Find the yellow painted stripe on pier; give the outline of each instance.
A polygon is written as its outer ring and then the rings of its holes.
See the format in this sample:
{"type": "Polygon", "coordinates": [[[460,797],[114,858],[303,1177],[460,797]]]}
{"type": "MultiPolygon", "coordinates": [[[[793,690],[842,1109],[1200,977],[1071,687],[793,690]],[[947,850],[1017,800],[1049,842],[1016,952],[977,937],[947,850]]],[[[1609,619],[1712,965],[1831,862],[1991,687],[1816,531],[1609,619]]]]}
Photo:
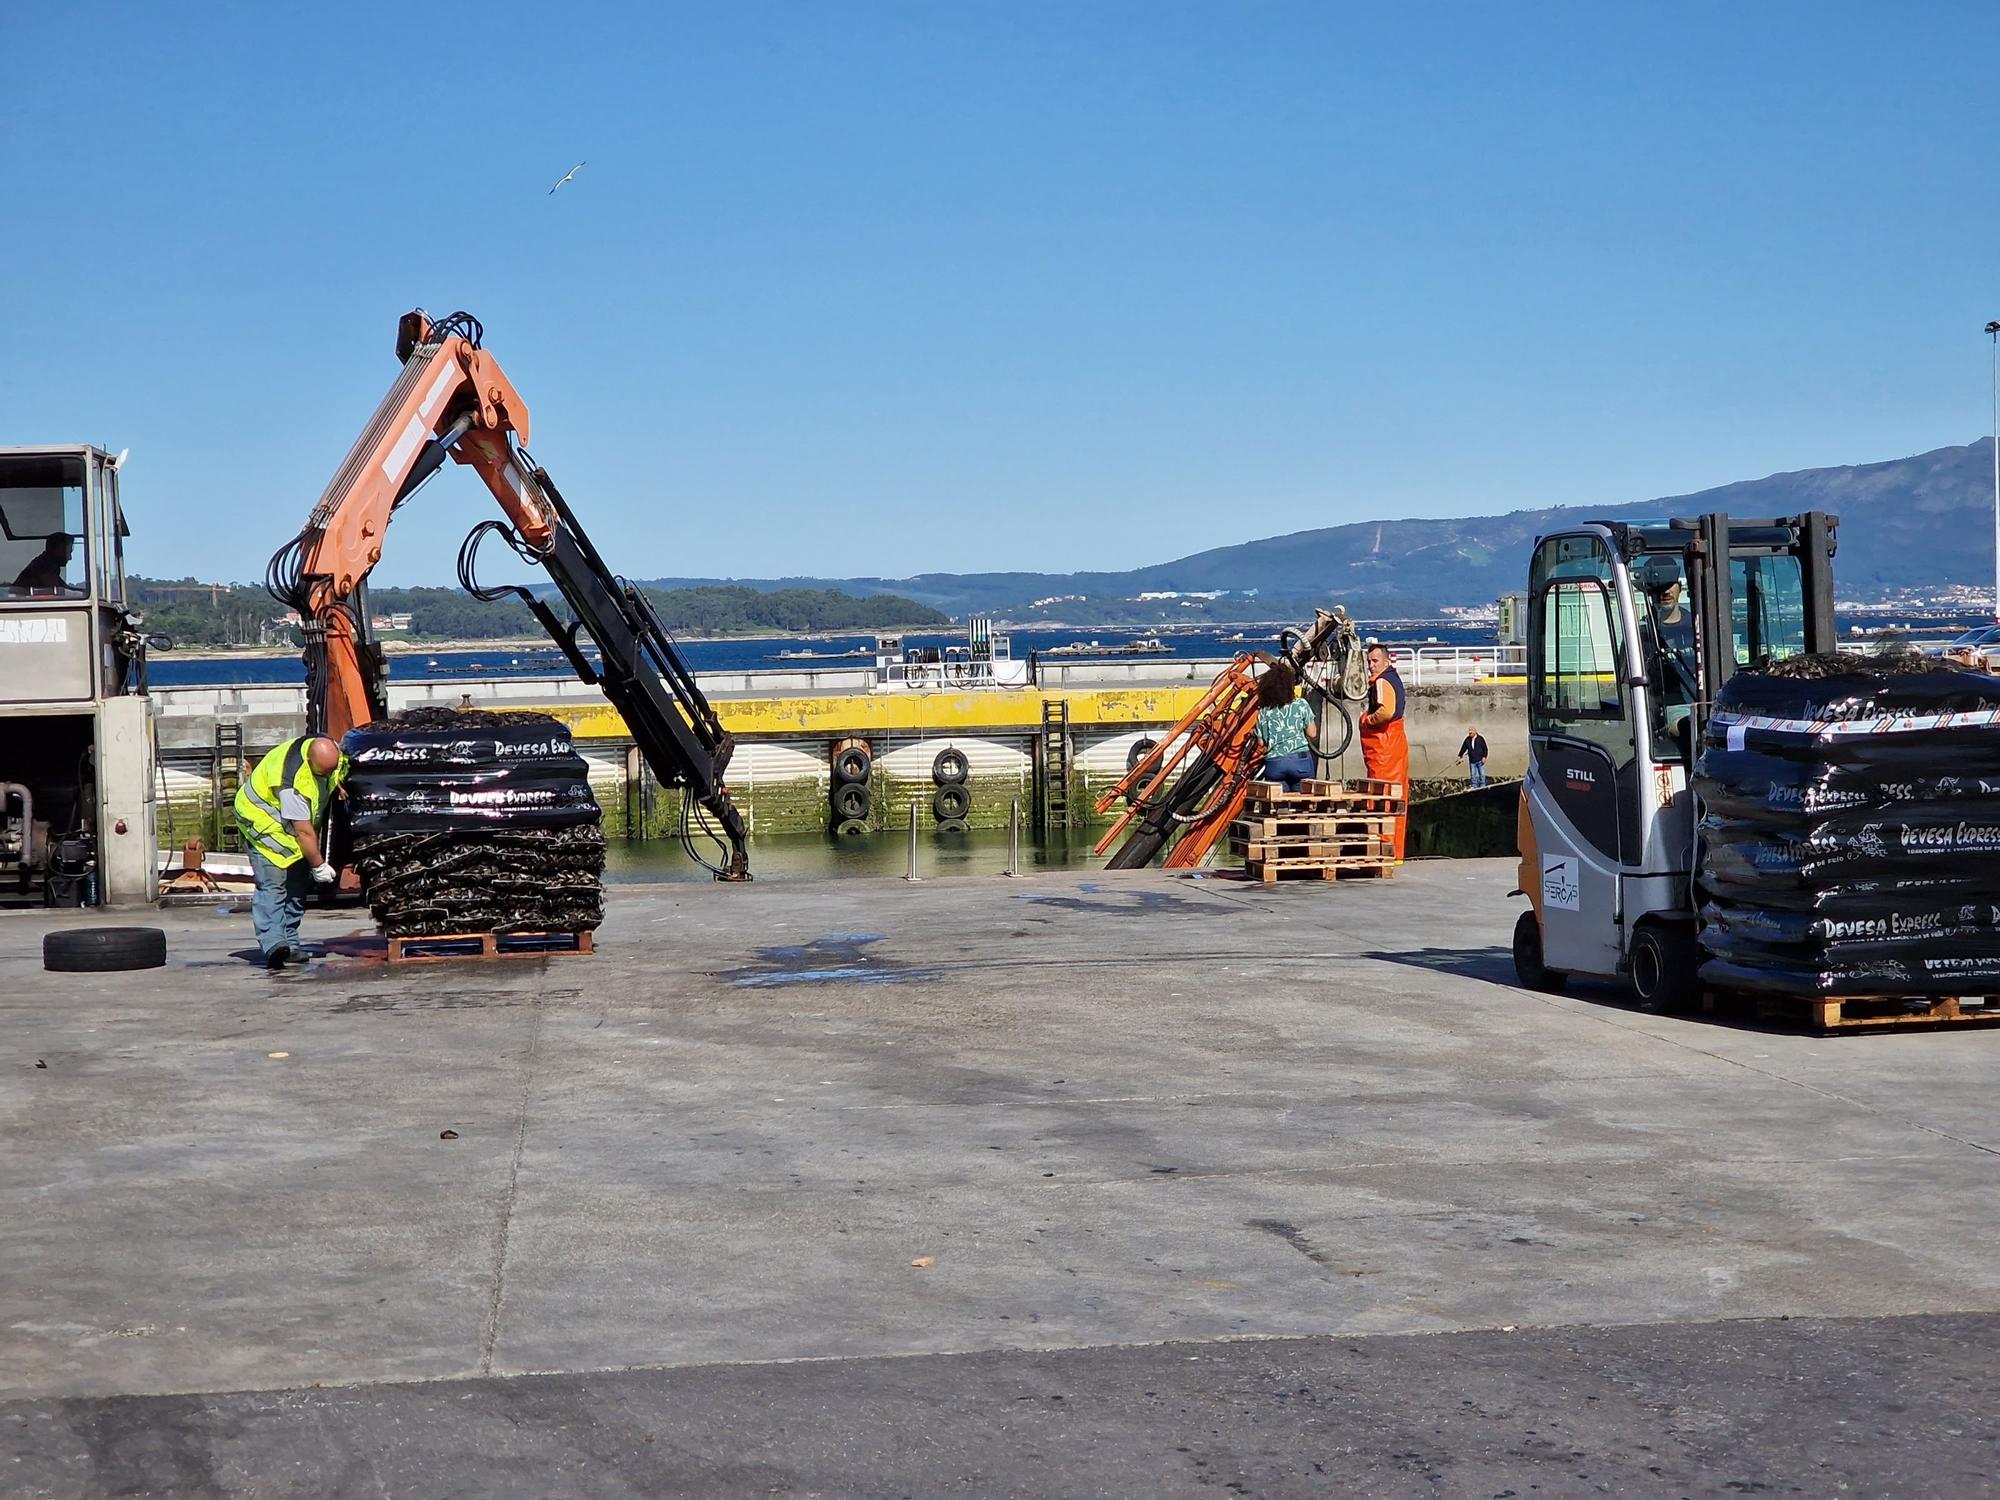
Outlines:
{"type": "MultiPolygon", "coordinates": [[[[901,732],[919,734],[1038,730],[1044,700],[1067,699],[1072,726],[1169,724],[1179,719],[1209,687],[1206,682],[1193,684],[1040,691],[987,690],[957,693],[896,693],[720,699],[713,703],[725,728],[740,738],[901,732]]],[[[584,740],[630,737],[621,716],[609,705],[550,704],[538,708],[568,724],[576,738],[584,740]]]]}

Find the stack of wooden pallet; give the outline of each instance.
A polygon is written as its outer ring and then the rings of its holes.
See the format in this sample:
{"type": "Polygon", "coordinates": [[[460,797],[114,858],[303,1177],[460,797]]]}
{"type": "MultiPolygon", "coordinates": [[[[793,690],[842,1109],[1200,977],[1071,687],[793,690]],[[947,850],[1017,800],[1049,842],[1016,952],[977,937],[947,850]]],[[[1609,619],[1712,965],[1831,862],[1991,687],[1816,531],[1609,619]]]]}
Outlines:
{"type": "Polygon", "coordinates": [[[1394,821],[1406,813],[1406,787],[1400,782],[1364,779],[1345,782],[1306,780],[1296,794],[1273,782],[1250,782],[1243,810],[1231,827],[1230,850],[1244,859],[1246,874],[1267,884],[1286,878],[1390,877],[1394,873],[1394,821]]]}

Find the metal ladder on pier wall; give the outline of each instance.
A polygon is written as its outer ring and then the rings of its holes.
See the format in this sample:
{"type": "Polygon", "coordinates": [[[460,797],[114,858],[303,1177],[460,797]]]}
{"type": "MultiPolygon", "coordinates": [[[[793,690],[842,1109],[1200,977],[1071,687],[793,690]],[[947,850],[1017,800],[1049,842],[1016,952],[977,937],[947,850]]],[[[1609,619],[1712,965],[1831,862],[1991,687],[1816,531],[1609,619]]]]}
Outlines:
{"type": "Polygon", "coordinates": [[[242,853],[241,835],[233,812],[233,804],[243,776],[243,750],[241,723],[217,721],[211,763],[211,789],[216,838],[213,848],[220,852],[242,853]]]}
{"type": "Polygon", "coordinates": [[[1037,745],[1036,768],[1038,775],[1036,802],[1037,823],[1044,829],[1065,829],[1070,826],[1068,794],[1072,767],[1072,745],[1068,699],[1042,701],[1041,729],[1037,745]]]}

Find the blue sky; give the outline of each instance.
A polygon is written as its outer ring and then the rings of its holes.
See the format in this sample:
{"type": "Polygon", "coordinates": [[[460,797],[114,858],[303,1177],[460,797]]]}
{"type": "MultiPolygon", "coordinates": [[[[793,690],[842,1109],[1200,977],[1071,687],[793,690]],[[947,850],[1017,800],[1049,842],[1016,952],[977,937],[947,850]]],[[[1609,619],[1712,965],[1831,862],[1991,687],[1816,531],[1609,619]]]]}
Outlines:
{"type": "MultiPolygon", "coordinates": [[[[133,451],[125,483],[138,571],[244,579],[296,528],[392,377],[394,320],[406,306],[471,309],[534,412],[534,447],[620,569],[637,576],[1117,567],[1340,521],[1648,498],[1790,468],[1885,459],[1979,437],[1989,426],[1985,319],[2000,316],[2000,5],[1403,6],[978,3],[507,6],[15,5],[1,9],[0,442],[89,441],[133,451]],[[547,186],[578,158],[590,164],[553,199],[547,186]]],[[[398,518],[378,582],[448,582],[458,536],[493,509],[468,473],[451,468],[398,518]]]]}

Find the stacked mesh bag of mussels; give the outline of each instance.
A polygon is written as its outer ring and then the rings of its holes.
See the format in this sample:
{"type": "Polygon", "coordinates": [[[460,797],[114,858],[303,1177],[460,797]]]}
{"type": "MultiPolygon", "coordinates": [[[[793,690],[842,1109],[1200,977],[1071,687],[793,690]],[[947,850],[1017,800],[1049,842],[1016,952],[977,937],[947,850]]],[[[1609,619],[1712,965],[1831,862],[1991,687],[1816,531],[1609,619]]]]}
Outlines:
{"type": "Polygon", "coordinates": [[[546,714],[422,707],[354,729],[341,742],[351,764],[346,788],[352,851],[372,914],[389,937],[595,929],[601,922],[605,842],[586,762],[575,750],[568,728],[546,714]]]}
{"type": "Polygon", "coordinates": [[[1723,988],[1805,996],[2000,995],[2000,677],[1952,667],[1929,657],[1832,654],[1797,658],[1766,671],[1738,673],[1717,696],[1694,782],[1703,811],[1700,883],[1704,980],[1723,988]]]}

